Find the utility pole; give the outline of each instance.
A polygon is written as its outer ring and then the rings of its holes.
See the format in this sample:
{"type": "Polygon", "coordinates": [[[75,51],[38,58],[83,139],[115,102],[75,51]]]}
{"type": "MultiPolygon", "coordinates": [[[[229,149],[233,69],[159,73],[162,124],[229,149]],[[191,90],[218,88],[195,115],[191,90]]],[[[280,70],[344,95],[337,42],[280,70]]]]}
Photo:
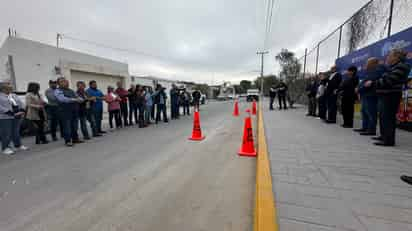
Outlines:
{"type": "Polygon", "coordinates": [[[61,34],[57,33],[56,40],[56,47],[59,48],[59,43],[61,39],[61,34]]]}
{"type": "Polygon", "coordinates": [[[392,24],[393,14],[394,4],[394,0],[391,0],[390,7],[390,9],[388,21],[388,33],[387,37],[390,37],[391,36],[392,24]]]}
{"type": "Polygon", "coordinates": [[[265,51],[261,52],[257,52],[257,55],[261,55],[261,74],[260,72],[261,80],[261,92],[262,98],[263,100],[263,96],[264,92],[263,94],[264,84],[264,77],[263,79],[264,75],[264,55],[269,53],[268,51],[265,51]]]}

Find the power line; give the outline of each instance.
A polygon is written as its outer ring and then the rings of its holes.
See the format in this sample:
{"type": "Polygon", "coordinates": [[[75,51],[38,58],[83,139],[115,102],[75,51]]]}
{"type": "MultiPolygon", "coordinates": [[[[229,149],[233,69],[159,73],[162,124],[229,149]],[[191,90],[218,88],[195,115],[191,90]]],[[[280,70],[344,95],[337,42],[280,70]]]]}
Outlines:
{"type": "Polygon", "coordinates": [[[266,25],[264,43],[264,50],[268,48],[268,41],[270,38],[271,33],[272,29],[273,15],[274,4],[274,0],[268,0],[267,10],[266,14],[266,25]]]}
{"type": "Polygon", "coordinates": [[[165,60],[169,60],[171,59],[166,57],[150,54],[145,52],[139,51],[133,49],[121,48],[112,46],[105,44],[92,41],[84,39],[76,38],[72,36],[65,34],[60,34],[61,37],[59,38],[67,39],[95,46],[104,48],[118,51],[123,52],[135,54],[141,56],[145,56],[154,58],[159,59],[165,60]]]}

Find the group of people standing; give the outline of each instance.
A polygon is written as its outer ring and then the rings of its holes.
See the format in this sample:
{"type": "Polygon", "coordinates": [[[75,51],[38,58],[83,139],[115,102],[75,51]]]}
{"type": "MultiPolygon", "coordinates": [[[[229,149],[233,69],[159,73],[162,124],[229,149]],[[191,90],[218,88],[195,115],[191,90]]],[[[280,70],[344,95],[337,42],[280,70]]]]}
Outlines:
{"type": "Polygon", "coordinates": [[[343,120],[342,128],[353,128],[354,124],[354,110],[356,101],[360,99],[361,104],[362,122],[362,127],[353,130],[364,136],[375,136],[371,138],[377,141],[373,144],[380,146],[395,146],[396,116],[402,96],[402,92],[407,83],[411,67],[406,61],[406,52],[396,49],[391,51],[386,60],[386,65],[379,62],[378,58],[369,58],[366,64],[365,70],[362,74],[358,74],[358,68],[354,66],[349,67],[343,76],[337,71],[336,66],[332,67],[329,73],[322,73],[317,77],[312,78],[306,88],[309,101],[308,116],[313,116],[318,117],[327,123],[334,124],[336,120],[339,103],[343,120]],[[378,120],[379,122],[379,136],[376,136],[378,120]]]}
{"type": "Polygon", "coordinates": [[[279,106],[279,110],[283,110],[282,109],[286,110],[288,109],[286,101],[288,91],[288,87],[281,78],[280,83],[276,85],[272,85],[269,90],[270,104],[269,103],[270,110],[274,110],[273,106],[276,96],[278,97],[279,106]]]}
{"type": "MultiPolygon", "coordinates": [[[[117,82],[117,88],[109,86],[105,95],[99,88],[95,80],[90,81],[87,88],[86,83],[82,81],[76,83],[76,90],[71,89],[68,80],[62,77],[55,80],[49,80],[49,87],[45,92],[44,98],[40,93],[40,85],[34,82],[29,83],[24,104],[19,97],[14,94],[11,84],[7,82],[0,83],[0,136],[3,154],[12,155],[18,150],[24,150],[28,148],[21,144],[20,129],[23,119],[28,120],[35,132],[35,144],[45,144],[50,143],[46,136],[46,128],[50,128],[51,139],[56,142],[59,138],[57,128],[60,127],[60,137],[64,139],[65,145],[70,147],[76,144],[81,143],[94,137],[100,137],[106,133],[102,128],[104,110],[103,104],[106,103],[109,117],[109,125],[111,130],[118,129],[123,127],[137,125],[141,128],[146,127],[152,123],[157,123],[161,121],[168,122],[166,103],[168,98],[164,88],[158,83],[154,90],[150,87],[131,84],[130,89],[123,88],[121,82],[117,82]],[[79,135],[79,127],[82,134],[82,140],[79,135]]],[[[171,98],[171,115],[173,120],[179,118],[181,105],[184,109],[182,114],[190,116],[190,109],[191,95],[184,89],[178,90],[174,84],[170,92],[171,98]]],[[[194,93],[194,102],[199,102],[200,98],[194,93]]],[[[195,104],[198,108],[199,103],[195,104]]]]}

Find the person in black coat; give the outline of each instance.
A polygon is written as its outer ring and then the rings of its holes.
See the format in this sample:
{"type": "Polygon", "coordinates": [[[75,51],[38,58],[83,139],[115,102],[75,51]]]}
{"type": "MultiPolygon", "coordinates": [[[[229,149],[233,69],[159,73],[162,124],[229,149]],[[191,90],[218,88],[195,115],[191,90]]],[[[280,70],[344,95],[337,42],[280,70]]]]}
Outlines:
{"type": "Polygon", "coordinates": [[[337,109],[337,93],[342,80],[342,76],[341,75],[337,70],[336,66],[331,67],[331,74],[328,80],[328,83],[325,91],[325,95],[327,107],[327,118],[326,122],[329,123],[336,123],[337,109]]]}
{"type": "Polygon", "coordinates": [[[273,105],[274,101],[276,97],[277,91],[276,93],[276,88],[273,84],[269,91],[270,100],[270,104],[269,106],[270,110],[274,110],[273,105]]]}
{"type": "Polygon", "coordinates": [[[402,92],[404,87],[407,82],[411,67],[406,61],[406,54],[403,50],[394,49],[389,54],[386,61],[390,68],[379,79],[366,81],[364,84],[365,87],[374,87],[378,96],[379,114],[380,124],[382,127],[380,137],[374,137],[380,142],[376,142],[375,145],[384,146],[395,146],[395,139],[396,121],[397,123],[396,115],[399,109],[399,105],[402,97],[402,92]]]}
{"type": "Polygon", "coordinates": [[[320,78],[319,85],[317,89],[316,100],[317,98],[318,108],[318,116],[322,121],[326,121],[327,105],[327,103],[325,95],[325,91],[327,84],[328,79],[326,75],[324,73],[320,73],[320,78]]]}
{"type": "Polygon", "coordinates": [[[359,80],[357,76],[357,67],[353,66],[352,66],[347,69],[347,73],[346,78],[341,84],[338,90],[338,92],[341,96],[341,108],[344,122],[341,127],[348,128],[353,128],[354,116],[354,108],[355,102],[357,98],[357,94],[355,90],[358,86],[359,80]]]}
{"type": "Polygon", "coordinates": [[[288,87],[281,78],[280,82],[277,87],[277,92],[279,104],[279,109],[282,110],[282,108],[286,110],[287,108],[286,99],[288,88],[288,87]],[[282,106],[283,104],[283,108],[282,106]]]}
{"type": "Polygon", "coordinates": [[[318,84],[317,77],[311,77],[309,82],[306,87],[306,91],[308,98],[308,111],[307,116],[316,116],[317,106],[316,97],[318,89],[318,84]]]}

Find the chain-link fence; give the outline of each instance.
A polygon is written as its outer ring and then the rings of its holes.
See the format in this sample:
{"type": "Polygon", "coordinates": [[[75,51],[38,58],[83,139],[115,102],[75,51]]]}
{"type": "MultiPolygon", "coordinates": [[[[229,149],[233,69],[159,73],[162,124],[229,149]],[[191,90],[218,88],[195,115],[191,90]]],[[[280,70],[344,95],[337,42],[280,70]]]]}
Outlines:
{"type": "MultiPolygon", "coordinates": [[[[306,50],[305,55],[298,59],[303,68],[300,77],[306,79],[319,73],[328,71],[337,58],[344,56],[356,50],[360,49],[410,27],[412,24],[412,15],[410,11],[412,8],[412,0],[372,0],[367,3],[342,24],[320,41],[312,48],[306,50]]],[[[304,93],[304,87],[300,90],[304,93]]]]}

